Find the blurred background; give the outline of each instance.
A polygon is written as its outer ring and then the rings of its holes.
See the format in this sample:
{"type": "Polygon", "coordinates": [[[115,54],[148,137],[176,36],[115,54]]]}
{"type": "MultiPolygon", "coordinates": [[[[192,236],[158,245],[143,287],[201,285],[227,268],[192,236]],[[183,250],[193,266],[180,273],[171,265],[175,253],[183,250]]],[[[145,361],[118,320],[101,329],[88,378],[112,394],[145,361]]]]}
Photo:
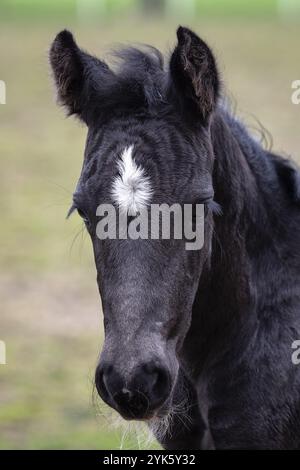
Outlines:
{"type": "Polygon", "coordinates": [[[0,340],[5,341],[7,350],[7,365],[0,365],[0,449],[116,449],[120,447],[135,449],[144,445],[134,433],[124,438],[122,431],[113,428],[107,413],[97,399],[93,399],[93,375],[102,340],[102,318],[91,246],[78,215],[65,219],[80,170],[86,134],[84,126],[71,119],[66,120],[62,110],[57,108],[47,60],[47,50],[56,33],[65,27],[72,30],[80,46],[103,57],[113,44],[135,42],[149,43],[159,48],[168,55],[175,43],[175,29],[179,23],[190,26],[211,45],[218,59],[225,90],[235,111],[260,139],[262,126],[265,127],[265,145],[300,161],[300,105],[291,104],[292,82],[300,78],[300,0],[4,0],[0,0],[0,79],[6,83],[6,104],[0,104],[0,142],[1,164],[0,181],[1,233],[0,256],[0,340]]]}

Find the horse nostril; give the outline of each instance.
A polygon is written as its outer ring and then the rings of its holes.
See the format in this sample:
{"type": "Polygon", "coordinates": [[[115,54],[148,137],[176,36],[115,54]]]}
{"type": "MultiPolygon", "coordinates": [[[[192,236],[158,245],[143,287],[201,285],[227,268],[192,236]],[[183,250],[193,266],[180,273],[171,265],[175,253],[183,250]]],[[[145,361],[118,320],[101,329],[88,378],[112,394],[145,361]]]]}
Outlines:
{"type": "Polygon", "coordinates": [[[161,367],[145,365],[144,368],[148,378],[148,392],[152,402],[160,401],[164,401],[169,392],[170,383],[170,379],[168,371],[165,368],[161,367]]]}
{"type": "Polygon", "coordinates": [[[107,378],[112,372],[112,366],[98,366],[96,370],[95,377],[95,383],[97,391],[100,396],[105,402],[109,402],[110,396],[109,390],[107,384],[107,378]]]}
{"type": "Polygon", "coordinates": [[[133,373],[125,379],[113,366],[104,365],[98,366],[95,377],[96,387],[100,396],[106,403],[119,411],[123,417],[131,419],[142,419],[149,416],[165,402],[170,392],[170,378],[169,371],[150,362],[136,367],[133,373]]]}
{"type": "Polygon", "coordinates": [[[161,395],[166,391],[169,389],[170,382],[169,373],[164,369],[159,369],[157,372],[157,379],[155,384],[154,387],[155,392],[159,395],[161,395]]]}

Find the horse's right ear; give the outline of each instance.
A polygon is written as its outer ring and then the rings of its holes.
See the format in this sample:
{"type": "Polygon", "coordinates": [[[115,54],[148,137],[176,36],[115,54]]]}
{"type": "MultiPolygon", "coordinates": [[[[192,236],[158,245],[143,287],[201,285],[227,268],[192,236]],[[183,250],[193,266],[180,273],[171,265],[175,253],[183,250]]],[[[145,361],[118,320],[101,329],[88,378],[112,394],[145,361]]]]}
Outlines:
{"type": "Polygon", "coordinates": [[[66,107],[69,115],[75,114],[88,124],[89,116],[97,101],[97,89],[106,78],[112,73],[106,64],[98,59],[82,51],[77,45],[70,31],[64,30],[57,35],[50,48],[50,62],[52,69],[57,90],[59,103],[66,107]]]}
{"type": "Polygon", "coordinates": [[[172,54],[170,62],[170,90],[180,104],[186,114],[194,119],[196,114],[203,124],[207,124],[209,117],[216,106],[220,87],[220,83],[215,59],[212,52],[205,42],[189,29],[180,26],[177,31],[177,35],[178,43],[172,54]]]}

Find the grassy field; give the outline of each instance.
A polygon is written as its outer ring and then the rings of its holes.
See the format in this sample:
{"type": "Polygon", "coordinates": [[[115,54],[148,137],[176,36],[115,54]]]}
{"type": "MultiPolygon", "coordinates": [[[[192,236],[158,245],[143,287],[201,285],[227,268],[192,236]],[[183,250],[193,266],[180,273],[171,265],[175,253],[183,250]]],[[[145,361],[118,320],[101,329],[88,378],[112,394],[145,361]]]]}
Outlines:
{"type": "MultiPolygon", "coordinates": [[[[10,17],[20,15],[30,17],[34,16],[36,17],[48,15],[55,16],[60,15],[66,15],[75,17],[78,12],[84,6],[85,10],[90,9],[94,14],[99,15],[105,14],[109,16],[122,13],[130,15],[140,9],[145,8],[150,9],[150,5],[155,5],[159,4],[150,0],[116,0],[54,0],[41,2],[40,0],[0,0],[0,4],[2,8],[3,14],[10,17]]],[[[249,1],[231,0],[186,0],[184,3],[177,0],[161,0],[161,8],[168,12],[189,11],[191,7],[187,6],[184,8],[181,3],[192,5],[192,9],[202,15],[216,15],[220,16],[247,15],[255,16],[270,15],[276,16],[280,4],[285,4],[286,8],[291,7],[296,5],[296,0],[253,0],[249,1]]]]}
{"type": "MultiPolygon", "coordinates": [[[[0,448],[78,448],[111,449],[120,447],[122,432],[112,429],[110,418],[97,399],[93,400],[93,374],[102,340],[101,306],[97,291],[91,248],[78,216],[66,222],[65,217],[80,170],[86,130],[77,122],[67,120],[56,106],[47,61],[47,49],[56,32],[66,26],[73,30],[80,44],[91,52],[102,54],[112,43],[136,41],[148,42],[169,52],[174,44],[176,21],[144,21],[135,18],[124,21],[115,19],[103,24],[88,27],[59,20],[48,22],[1,22],[0,27],[0,79],[7,83],[7,105],[0,105],[1,141],[0,205],[1,209],[0,280],[0,338],[7,344],[7,365],[0,367],[0,448]]],[[[291,103],[291,82],[300,78],[299,23],[280,23],[275,20],[224,20],[202,19],[191,24],[214,48],[224,80],[224,88],[233,101],[238,103],[237,112],[253,131],[258,128],[256,116],[273,135],[274,149],[293,156],[299,161],[300,137],[300,107],[291,103]]],[[[124,448],[136,448],[139,444],[134,436],[124,441],[124,448]]]]}

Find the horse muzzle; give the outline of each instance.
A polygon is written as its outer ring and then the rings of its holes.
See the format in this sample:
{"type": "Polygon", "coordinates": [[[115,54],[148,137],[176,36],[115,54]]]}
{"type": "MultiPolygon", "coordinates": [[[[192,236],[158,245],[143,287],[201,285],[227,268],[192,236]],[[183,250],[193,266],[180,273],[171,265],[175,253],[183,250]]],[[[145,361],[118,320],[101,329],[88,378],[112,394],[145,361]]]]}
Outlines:
{"type": "Polygon", "coordinates": [[[96,370],[95,381],[97,390],[101,398],[110,406],[119,412],[124,419],[131,420],[145,420],[150,419],[155,416],[167,400],[171,392],[171,375],[167,368],[157,361],[153,361],[148,363],[144,363],[137,366],[130,373],[126,372],[122,373],[112,364],[99,364],[96,370]]]}

